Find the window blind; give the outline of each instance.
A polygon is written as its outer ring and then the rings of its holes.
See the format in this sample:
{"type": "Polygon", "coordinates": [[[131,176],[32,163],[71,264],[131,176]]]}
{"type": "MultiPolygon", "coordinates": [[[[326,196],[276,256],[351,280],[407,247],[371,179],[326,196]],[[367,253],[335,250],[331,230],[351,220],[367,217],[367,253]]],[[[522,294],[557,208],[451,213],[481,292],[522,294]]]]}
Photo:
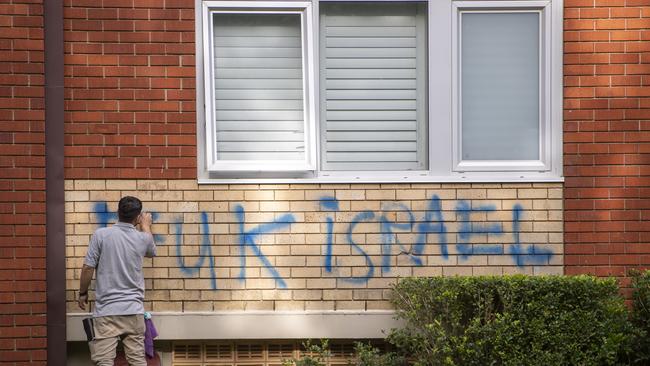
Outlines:
{"type": "Polygon", "coordinates": [[[424,5],[412,3],[391,4],[383,3],[321,3],[320,55],[321,59],[321,155],[323,170],[411,170],[426,169],[426,146],[427,142],[426,121],[426,18],[424,5]]]}
{"type": "Polygon", "coordinates": [[[303,160],[305,155],[303,72],[301,21],[300,14],[274,14],[250,13],[246,14],[216,13],[213,19],[213,33],[215,89],[215,120],[217,160],[303,160]]]}
{"type": "Polygon", "coordinates": [[[536,12],[488,12],[476,13],[469,12],[461,14],[461,90],[462,160],[539,160],[540,147],[540,14],[536,12]]]}

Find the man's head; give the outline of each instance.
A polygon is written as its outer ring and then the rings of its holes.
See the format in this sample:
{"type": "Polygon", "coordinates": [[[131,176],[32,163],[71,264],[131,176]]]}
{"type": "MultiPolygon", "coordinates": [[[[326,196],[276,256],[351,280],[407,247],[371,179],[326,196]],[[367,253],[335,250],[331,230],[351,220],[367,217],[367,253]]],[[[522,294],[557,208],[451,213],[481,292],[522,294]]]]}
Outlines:
{"type": "Polygon", "coordinates": [[[137,198],[132,196],[125,196],[119,201],[118,208],[118,213],[119,221],[134,224],[136,221],[142,210],[142,205],[141,201],[137,198]]]}

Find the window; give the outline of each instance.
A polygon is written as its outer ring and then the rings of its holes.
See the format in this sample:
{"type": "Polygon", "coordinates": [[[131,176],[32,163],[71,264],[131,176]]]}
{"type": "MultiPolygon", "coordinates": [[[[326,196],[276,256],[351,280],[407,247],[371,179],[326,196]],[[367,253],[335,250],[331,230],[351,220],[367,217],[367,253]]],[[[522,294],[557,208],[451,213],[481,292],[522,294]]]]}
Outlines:
{"type": "Polygon", "coordinates": [[[455,57],[454,64],[455,111],[454,126],[456,137],[455,170],[512,170],[519,171],[548,169],[550,164],[549,152],[551,123],[548,106],[550,98],[548,76],[550,72],[550,49],[545,30],[549,28],[549,18],[546,14],[547,3],[520,3],[516,6],[505,7],[493,2],[458,2],[454,4],[455,57]]]}
{"type": "Polygon", "coordinates": [[[317,1],[198,1],[201,22],[197,22],[197,51],[203,55],[197,58],[198,99],[205,101],[205,109],[199,109],[199,179],[206,182],[295,180],[309,181],[532,181],[561,179],[561,0],[543,1],[317,1]]]}
{"type": "Polygon", "coordinates": [[[223,170],[284,170],[288,171],[313,169],[313,118],[309,116],[310,108],[310,84],[304,74],[310,67],[312,58],[304,41],[309,34],[307,23],[311,16],[309,3],[279,3],[269,4],[234,2],[209,10],[205,13],[207,25],[204,34],[210,45],[204,55],[204,62],[211,77],[206,80],[206,146],[208,170],[223,170]]]}

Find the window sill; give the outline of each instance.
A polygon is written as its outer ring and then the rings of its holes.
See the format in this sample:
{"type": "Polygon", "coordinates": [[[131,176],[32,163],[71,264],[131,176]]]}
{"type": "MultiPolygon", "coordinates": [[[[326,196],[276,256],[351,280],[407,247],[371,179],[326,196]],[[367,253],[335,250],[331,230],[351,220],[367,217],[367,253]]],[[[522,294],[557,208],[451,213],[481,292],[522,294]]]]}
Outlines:
{"type": "Polygon", "coordinates": [[[368,175],[364,176],[350,175],[339,175],[321,176],[310,178],[292,178],[288,177],[266,178],[219,178],[199,177],[198,184],[372,184],[381,183],[385,184],[398,183],[560,183],[564,182],[564,177],[547,173],[534,174],[526,173],[499,172],[499,174],[481,175],[468,173],[445,176],[425,175],[368,175]]]}

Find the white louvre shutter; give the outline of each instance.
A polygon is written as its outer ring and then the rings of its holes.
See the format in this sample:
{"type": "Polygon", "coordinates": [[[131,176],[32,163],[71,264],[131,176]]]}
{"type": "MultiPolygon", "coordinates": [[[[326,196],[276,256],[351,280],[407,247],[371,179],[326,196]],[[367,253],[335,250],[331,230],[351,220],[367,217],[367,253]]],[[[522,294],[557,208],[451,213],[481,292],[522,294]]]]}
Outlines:
{"type": "Polygon", "coordinates": [[[217,160],[259,161],[282,160],[305,160],[304,108],[301,19],[299,14],[246,14],[216,13],[214,17],[214,66],[215,104],[214,108],[217,160]]]}
{"type": "Polygon", "coordinates": [[[426,155],[427,134],[426,127],[426,13],[424,6],[413,3],[392,4],[380,3],[353,4],[335,3],[329,4],[321,3],[321,137],[322,165],[324,170],[418,170],[427,168],[426,155]]]}

